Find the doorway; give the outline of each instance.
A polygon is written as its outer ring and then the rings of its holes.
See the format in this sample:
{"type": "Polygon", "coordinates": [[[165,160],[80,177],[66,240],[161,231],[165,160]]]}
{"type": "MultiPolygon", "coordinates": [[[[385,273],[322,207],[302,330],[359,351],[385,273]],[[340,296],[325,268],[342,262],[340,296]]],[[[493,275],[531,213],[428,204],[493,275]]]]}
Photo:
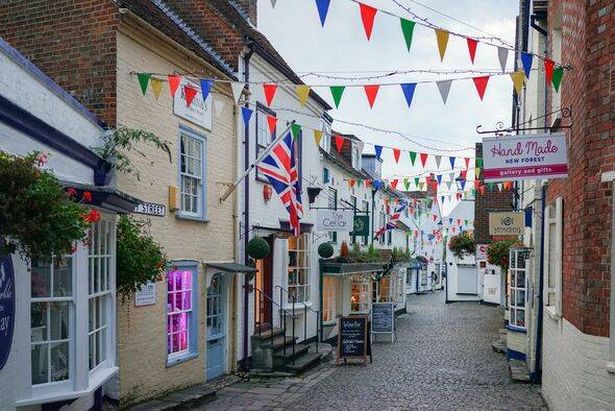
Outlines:
{"type": "Polygon", "coordinates": [[[255,290],[254,294],[255,302],[255,330],[257,333],[271,329],[272,325],[273,275],[273,258],[274,250],[273,237],[271,236],[265,238],[269,245],[270,249],[270,254],[263,259],[257,261],[256,266],[257,270],[255,278],[255,290]]]}
{"type": "Polygon", "coordinates": [[[221,376],[223,376],[225,367],[225,350],[226,324],[226,300],[224,290],[224,278],[221,273],[217,273],[213,277],[210,285],[207,290],[206,340],[207,348],[206,373],[207,381],[221,376]]]}

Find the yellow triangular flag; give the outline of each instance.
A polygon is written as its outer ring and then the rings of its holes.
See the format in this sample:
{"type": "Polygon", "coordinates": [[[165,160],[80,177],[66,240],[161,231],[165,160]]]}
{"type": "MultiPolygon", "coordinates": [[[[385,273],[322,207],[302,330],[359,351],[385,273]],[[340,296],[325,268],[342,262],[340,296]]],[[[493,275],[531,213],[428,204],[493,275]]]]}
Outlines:
{"type": "Polygon", "coordinates": [[[311,89],[310,86],[304,85],[298,85],[296,88],[296,92],[301,106],[305,106],[306,103],[311,89]]]}
{"type": "Polygon", "coordinates": [[[163,81],[159,79],[153,78],[150,81],[150,86],[157,101],[161,93],[162,85],[163,81]]]}
{"type": "Polygon", "coordinates": [[[475,179],[479,179],[481,170],[479,167],[476,167],[475,170],[475,179]]]}
{"type": "Polygon", "coordinates": [[[314,130],[314,136],[315,142],[317,146],[320,146],[320,144],[323,134],[323,132],[319,130],[314,130]]]}
{"type": "Polygon", "coordinates": [[[442,62],[444,57],[446,50],[449,37],[449,32],[445,30],[435,29],[440,57],[442,62]]]}
{"type": "Polygon", "coordinates": [[[521,93],[524,83],[526,77],[524,72],[525,71],[521,70],[510,74],[512,80],[517,94],[519,95],[521,93]]]}

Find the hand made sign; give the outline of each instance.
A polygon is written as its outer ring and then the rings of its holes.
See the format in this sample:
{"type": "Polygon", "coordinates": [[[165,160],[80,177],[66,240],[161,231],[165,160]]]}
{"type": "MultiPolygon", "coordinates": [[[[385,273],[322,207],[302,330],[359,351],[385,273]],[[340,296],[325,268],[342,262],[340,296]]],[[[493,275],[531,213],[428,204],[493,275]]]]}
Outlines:
{"type": "Polygon", "coordinates": [[[484,138],[483,143],[483,161],[484,167],[482,174],[485,182],[513,181],[539,179],[565,178],[568,174],[568,165],[566,139],[563,133],[555,134],[533,135],[524,135],[484,138]]]}

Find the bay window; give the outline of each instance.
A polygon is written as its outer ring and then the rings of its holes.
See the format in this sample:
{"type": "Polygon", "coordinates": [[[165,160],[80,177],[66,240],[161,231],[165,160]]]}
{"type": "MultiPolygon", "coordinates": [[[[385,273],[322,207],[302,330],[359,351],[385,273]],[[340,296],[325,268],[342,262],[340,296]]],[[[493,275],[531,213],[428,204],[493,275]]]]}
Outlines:
{"type": "Polygon", "coordinates": [[[180,208],[179,217],[197,219],[202,220],[206,218],[205,161],[205,138],[187,128],[182,127],[180,131],[179,175],[180,191],[180,208]]]}
{"type": "Polygon", "coordinates": [[[369,299],[370,281],[365,278],[356,278],[358,279],[353,279],[351,287],[351,313],[368,313],[370,306],[369,299]]]}
{"type": "Polygon", "coordinates": [[[288,304],[295,302],[305,302],[310,301],[310,255],[308,234],[303,234],[297,237],[290,237],[288,241],[289,253],[288,276],[288,304]]]}
{"type": "Polygon", "coordinates": [[[170,365],[193,356],[196,352],[196,338],[195,301],[196,301],[193,290],[196,289],[195,285],[195,281],[198,271],[198,266],[196,262],[192,263],[181,262],[174,265],[172,269],[167,272],[167,363],[170,365]]]}

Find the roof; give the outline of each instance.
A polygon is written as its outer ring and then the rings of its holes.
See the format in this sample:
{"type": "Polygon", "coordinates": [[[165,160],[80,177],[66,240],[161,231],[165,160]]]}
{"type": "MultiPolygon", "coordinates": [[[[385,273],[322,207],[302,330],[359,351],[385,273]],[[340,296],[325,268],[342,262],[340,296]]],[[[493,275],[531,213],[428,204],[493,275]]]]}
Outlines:
{"type": "MultiPolygon", "coordinates": [[[[253,44],[257,53],[295,84],[300,85],[305,84],[297,74],[293,70],[264,35],[249,23],[244,13],[243,14],[231,0],[207,0],[207,4],[213,7],[226,19],[243,35],[247,37],[253,44]]],[[[313,99],[326,110],[333,108],[315,92],[311,89],[310,96],[313,99]]]]}
{"type": "Polygon", "coordinates": [[[137,0],[116,0],[117,4],[128,9],[146,22],[165,35],[193,52],[230,78],[236,80],[237,78],[232,67],[201,37],[186,23],[162,0],[153,0],[149,1],[137,0]]]}
{"type": "Polygon", "coordinates": [[[333,150],[330,152],[328,152],[319,146],[319,152],[323,155],[324,159],[329,161],[341,168],[348,173],[360,179],[369,180],[367,179],[372,179],[371,175],[362,170],[358,170],[353,167],[348,161],[348,160],[339,153],[333,150]]]}
{"type": "Polygon", "coordinates": [[[212,268],[227,272],[240,272],[244,273],[251,272],[257,272],[256,268],[240,264],[236,262],[227,262],[215,263],[204,263],[208,268],[212,268]]]}

